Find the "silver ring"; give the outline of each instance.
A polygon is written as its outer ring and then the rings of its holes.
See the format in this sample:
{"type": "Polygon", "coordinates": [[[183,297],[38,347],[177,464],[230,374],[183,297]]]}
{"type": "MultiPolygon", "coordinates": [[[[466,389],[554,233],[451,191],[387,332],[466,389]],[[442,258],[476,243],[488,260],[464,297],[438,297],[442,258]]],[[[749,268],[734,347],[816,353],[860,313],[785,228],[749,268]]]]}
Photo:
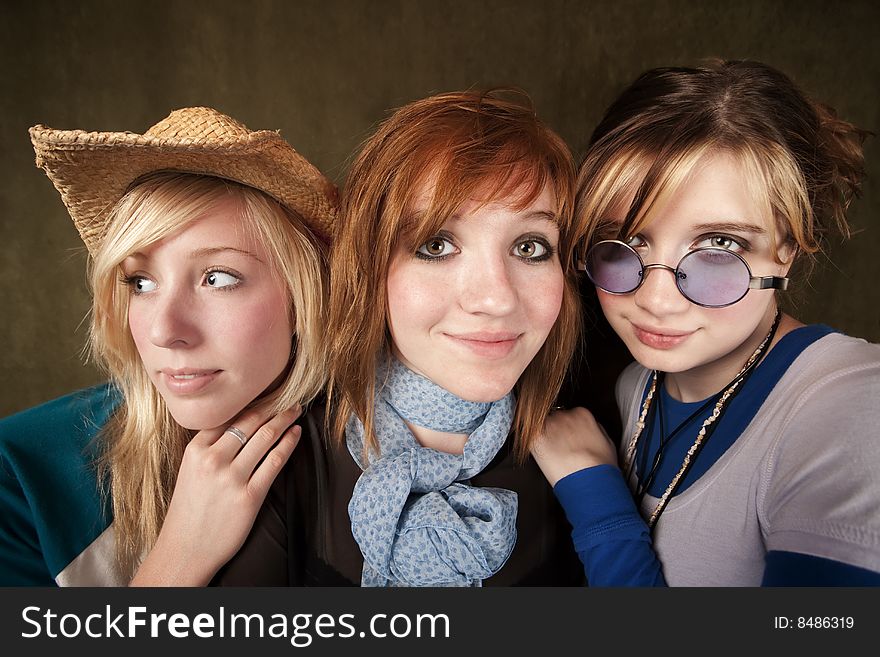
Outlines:
{"type": "Polygon", "coordinates": [[[242,446],[245,446],[249,439],[247,435],[235,426],[231,425],[224,430],[233,435],[238,439],[242,446]]]}

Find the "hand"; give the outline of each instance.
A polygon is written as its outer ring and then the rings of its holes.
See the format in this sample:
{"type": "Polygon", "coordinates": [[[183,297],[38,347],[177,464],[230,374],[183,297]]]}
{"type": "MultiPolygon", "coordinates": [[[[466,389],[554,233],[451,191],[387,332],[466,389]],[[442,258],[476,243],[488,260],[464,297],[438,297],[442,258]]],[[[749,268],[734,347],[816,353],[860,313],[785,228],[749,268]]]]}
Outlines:
{"type": "Polygon", "coordinates": [[[301,427],[291,425],[301,413],[301,408],[295,407],[270,418],[269,408],[248,409],[230,423],[250,438],[243,447],[237,436],[227,431],[228,427],[199,431],[186,447],[167,514],[156,542],[132,580],[131,586],[205,586],[221,567],[235,555],[244,542],[272,483],[293,452],[301,435],[301,427]]]}
{"type": "Polygon", "coordinates": [[[538,438],[531,449],[532,455],[550,484],[554,486],[560,479],[579,470],[601,464],[617,465],[616,448],[603,429],[587,409],[578,407],[570,410],[552,411],[545,422],[543,434],[538,438]]]}

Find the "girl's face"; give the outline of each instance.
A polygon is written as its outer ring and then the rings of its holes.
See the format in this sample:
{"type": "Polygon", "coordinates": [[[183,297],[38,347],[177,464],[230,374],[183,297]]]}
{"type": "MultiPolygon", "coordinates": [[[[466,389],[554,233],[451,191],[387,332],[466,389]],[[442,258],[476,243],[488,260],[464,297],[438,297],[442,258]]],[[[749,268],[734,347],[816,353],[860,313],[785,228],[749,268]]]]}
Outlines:
{"type": "MultiPolygon", "coordinates": [[[[682,381],[689,379],[699,386],[707,386],[711,393],[734,377],[768,331],[776,305],[773,290],[750,290],[740,302],[724,308],[705,308],[690,302],[677,289],[673,273],[663,269],[649,269],[644,282],[633,294],[613,295],[597,289],[599,300],[609,323],[623,340],[637,361],[647,368],[668,372],[682,381]]],[[[689,250],[699,247],[713,246],[732,250],[741,255],[749,265],[753,276],[784,276],[790,265],[778,265],[770,232],[772,218],[766,215],[750,195],[748,182],[736,160],[728,154],[718,153],[705,158],[642,230],[629,241],[646,265],[660,263],[674,268],[689,250]]]]}
{"type": "MultiPolygon", "coordinates": [[[[464,204],[436,235],[412,252],[399,245],[392,255],[387,282],[389,326],[395,355],[408,367],[461,398],[483,402],[499,400],[510,391],[543,344],[559,314],[563,291],[563,274],[557,254],[559,233],[554,214],[555,200],[551,187],[546,187],[531,205],[518,212],[501,201],[481,205],[475,199],[464,204]]],[[[427,182],[416,196],[413,213],[425,212],[433,190],[427,182]]]]}
{"type": "Polygon", "coordinates": [[[266,250],[243,233],[238,207],[232,200],[219,203],[209,213],[172,235],[126,258],[121,266],[130,289],[129,326],[144,367],[175,420],[186,429],[197,430],[222,426],[262,393],[284,372],[290,358],[293,331],[288,313],[288,303],[283,284],[272,275],[266,250]]]}

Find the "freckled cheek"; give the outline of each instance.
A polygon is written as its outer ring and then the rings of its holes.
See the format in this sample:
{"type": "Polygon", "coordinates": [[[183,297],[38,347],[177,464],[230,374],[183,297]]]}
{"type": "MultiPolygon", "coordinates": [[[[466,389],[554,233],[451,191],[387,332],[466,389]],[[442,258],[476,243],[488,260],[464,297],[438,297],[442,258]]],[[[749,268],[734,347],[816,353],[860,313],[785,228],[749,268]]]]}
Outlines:
{"type": "Polygon", "coordinates": [[[439,277],[434,278],[414,276],[408,276],[401,272],[394,273],[390,271],[387,285],[388,305],[388,322],[392,332],[397,340],[404,340],[409,336],[408,331],[421,329],[428,330],[442,317],[445,302],[450,293],[448,288],[444,291],[443,286],[438,284],[439,277]]]}
{"type": "Polygon", "coordinates": [[[626,339],[632,329],[627,320],[628,310],[632,308],[632,299],[633,295],[612,295],[597,289],[597,295],[602,312],[609,324],[621,338],[626,339]]]}
{"type": "Polygon", "coordinates": [[[597,288],[597,297],[603,313],[611,323],[616,316],[625,315],[634,308],[634,294],[616,295],[605,292],[597,288]]]}
{"type": "Polygon", "coordinates": [[[550,332],[559,315],[563,298],[564,280],[561,272],[557,275],[549,276],[538,285],[522,294],[521,298],[527,306],[532,322],[546,334],[550,332]]]}

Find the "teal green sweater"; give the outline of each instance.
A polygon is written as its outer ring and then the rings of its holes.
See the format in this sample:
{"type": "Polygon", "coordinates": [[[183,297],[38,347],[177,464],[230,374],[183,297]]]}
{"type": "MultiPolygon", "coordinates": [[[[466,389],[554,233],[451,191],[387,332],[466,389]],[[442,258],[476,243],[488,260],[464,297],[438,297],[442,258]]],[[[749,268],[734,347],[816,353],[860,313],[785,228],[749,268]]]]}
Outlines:
{"type": "Polygon", "coordinates": [[[0,420],[0,586],[54,586],[60,573],[104,532],[112,521],[112,512],[100,493],[95,466],[97,454],[96,436],[119,402],[120,396],[114,388],[106,384],[76,392],[0,420]]]}

